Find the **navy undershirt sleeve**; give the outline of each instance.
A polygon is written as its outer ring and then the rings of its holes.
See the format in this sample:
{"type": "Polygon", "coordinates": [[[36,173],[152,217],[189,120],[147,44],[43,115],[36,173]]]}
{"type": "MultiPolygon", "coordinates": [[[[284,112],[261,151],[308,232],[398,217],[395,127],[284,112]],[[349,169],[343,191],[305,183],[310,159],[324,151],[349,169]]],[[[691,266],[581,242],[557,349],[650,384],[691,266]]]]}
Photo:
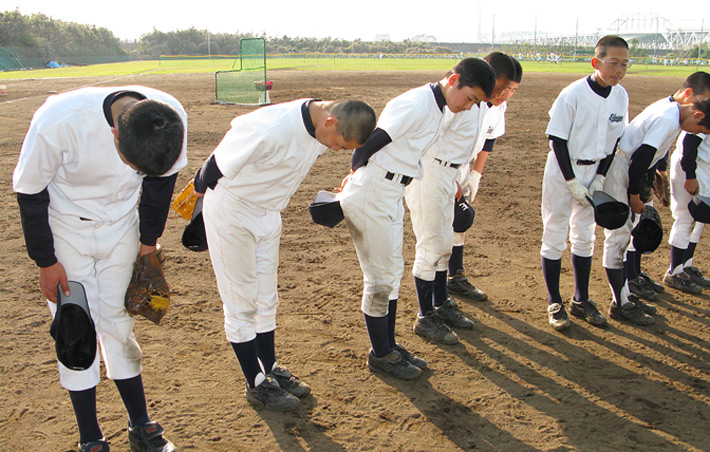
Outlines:
{"type": "Polygon", "coordinates": [[[559,166],[566,181],[575,178],[575,176],[572,167],[566,140],[550,135],[549,138],[552,142],[552,146],[559,166]]]}
{"type": "Polygon", "coordinates": [[[351,169],[354,171],[360,167],[366,165],[370,157],[392,141],[391,137],[382,129],[376,128],[363,146],[356,148],[353,152],[351,163],[351,169]]]}
{"type": "Polygon", "coordinates": [[[686,179],[696,179],[696,175],[695,171],[697,167],[696,159],[697,157],[698,148],[702,141],[700,137],[688,133],[683,140],[683,152],[681,160],[681,166],[686,175],[686,179]]]}
{"type": "Polygon", "coordinates": [[[218,181],[223,175],[216,162],[215,156],[212,154],[199,170],[198,169],[194,177],[193,186],[198,193],[205,193],[208,188],[214,189],[218,182],[218,181]]]}
{"type": "Polygon", "coordinates": [[[50,200],[48,191],[46,188],[39,193],[30,195],[21,193],[17,193],[17,198],[20,210],[22,227],[29,257],[40,267],[48,267],[55,264],[58,261],[55,255],[53,237],[49,221],[48,209],[50,200]]]}
{"type": "Polygon", "coordinates": [[[640,193],[641,185],[645,178],[657,149],[649,145],[643,144],[634,153],[630,162],[629,173],[629,185],[628,190],[630,194],[637,195],[640,193]]]}
{"type": "Polygon", "coordinates": [[[620,139],[617,140],[612,151],[608,156],[601,160],[597,169],[597,174],[604,176],[606,176],[607,173],[615,157],[615,155],[620,139]]]}
{"type": "Polygon", "coordinates": [[[483,151],[492,152],[495,141],[495,139],[487,139],[484,144],[482,150],[483,151]]]}
{"type": "Polygon", "coordinates": [[[142,186],[142,191],[138,209],[139,211],[140,239],[142,244],[149,246],[153,246],[157,243],[157,239],[162,235],[170,208],[170,203],[176,182],[177,178],[177,173],[167,177],[145,177],[142,186]]]}

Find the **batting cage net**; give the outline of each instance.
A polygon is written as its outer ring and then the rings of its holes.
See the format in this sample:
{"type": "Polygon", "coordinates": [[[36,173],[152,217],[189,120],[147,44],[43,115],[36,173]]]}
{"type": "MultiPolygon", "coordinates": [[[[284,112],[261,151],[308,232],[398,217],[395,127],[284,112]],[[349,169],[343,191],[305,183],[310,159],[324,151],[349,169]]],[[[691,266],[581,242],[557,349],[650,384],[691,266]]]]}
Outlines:
{"type": "Polygon", "coordinates": [[[240,54],[235,60],[231,70],[215,72],[215,97],[217,102],[226,104],[247,105],[264,105],[269,104],[269,91],[273,83],[266,80],[265,38],[242,38],[240,42],[240,54]]]}

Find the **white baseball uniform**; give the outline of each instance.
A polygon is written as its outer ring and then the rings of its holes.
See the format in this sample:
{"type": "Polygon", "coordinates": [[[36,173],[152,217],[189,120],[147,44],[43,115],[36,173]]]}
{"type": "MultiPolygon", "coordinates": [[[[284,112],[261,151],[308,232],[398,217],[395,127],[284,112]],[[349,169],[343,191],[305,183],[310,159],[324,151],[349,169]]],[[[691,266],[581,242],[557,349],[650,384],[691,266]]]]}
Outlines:
{"type": "MultiPolygon", "coordinates": [[[[507,109],[507,102],[503,102],[501,105],[497,106],[482,105],[482,122],[471,153],[467,164],[460,166],[457,178],[458,183],[462,186],[463,193],[468,199],[472,203],[470,188],[472,173],[471,165],[482,150],[487,140],[494,140],[505,134],[505,113],[507,109]]],[[[463,246],[465,243],[465,232],[453,232],[453,246],[463,246]]]]}
{"type": "MultiPolygon", "coordinates": [[[[670,174],[671,188],[671,210],[674,222],[669,235],[668,244],[681,249],[687,249],[691,240],[696,244],[699,240],[703,227],[696,227],[696,223],[687,207],[693,197],[685,190],[686,174],[681,165],[681,161],[683,154],[683,142],[688,132],[682,132],[676,143],[676,149],[671,156],[670,174]]],[[[699,188],[699,196],[710,197],[710,135],[697,134],[702,140],[697,150],[696,167],[695,173],[699,188]]]]}
{"type": "Polygon", "coordinates": [[[276,312],[279,302],[277,290],[277,275],[281,229],[280,211],[284,209],[316,160],[327,148],[316,139],[308,110],[309,98],[261,108],[232,120],[231,127],[213,153],[222,176],[213,190],[207,190],[204,198],[203,213],[210,256],[224,308],[226,337],[231,343],[249,342],[259,333],[273,331],[276,326],[276,312]]]}
{"type": "MultiPolygon", "coordinates": [[[[643,145],[647,145],[657,149],[648,168],[654,167],[660,160],[664,158],[680,131],[680,111],[677,103],[666,97],[655,102],[647,107],[631,121],[622,134],[616,154],[607,174],[604,186],[604,191],[619,201],[628,204],[629,173],[630,163],[635,152],[643,145]]],[[[604,245],[603,264],[605,268],[618,269],[623,268],[624,253],[630,242],[632,228],[638,221],[638,214],[633,222],[630,214],[627,223],[620,228],[613,230],[604,230],[605,238],[604,245]]]]}
{"type": "Polygon", "coordinates": [[[428,84],[408,91],[388,102],[380,115],[377,126],[388,134],[392,141],[370,157],[368,164],[357,169],[340,194],[340,202],[347,223],[351,233],[364,277],[364,287],[362,299],[362,311],[373,318],[387,316],[389,300],[397,298],[404,267],[402,252],[404,207],[403,201],[406,179],[422,177],[422,155],[435,139],[444,119],[442,108],[437,102],[431,85],[428,84]]]}
{"type": "MultiPolygon", "coordinates": [[[[562,90],[549,111],[550,119],[545,135],[566,139],[573,172],[578,182],[585,187],[589,186],[597,172],[599,162],[613,152],[616,142],[628,121],[628,96],[622,85],[613,86],[608,97],[604,98],[594,92],[586,77],[572,83],[562,90]]],[[[582,257],[593,256],[595,233],[594,211],[590,206],[582,206],[574,200],[568,188],[554,152],[549,151],[543,179],[542,202],[542,218],[544,227],[541,250],[542,257],[551,260],[560,260],[566,247],[568,232],[573,254],[582,257]]]]}
{"type": "Polygon", "coordinates": [[[445,118],[444,126],[431,146],[427,149],[422,158],[423,170],[423,178],[414,180],[405,190],[405,199],[410,211],[413,230],[416,238],[416,250],[412,273],[415,277],[425,281],[434,281],[436,272],[447,270],[454,239],[452,226],[454,214],[454,199],[456,191],[456,180],[463,168],[483,145],[483,140],[478,138],[485,132],[485,118],[491,110],[483,103],[463,112],[454,115],[447,107],[444,111],[445,118]]]}
{"type": "MultiPolygon", "coordinates": [[[[77,281],[84,285],[108,375],[112,379],[129,379],[141,373],[141,351],[132,333],[134,321],[124,308],[124,299],[139,246],[139,235],[137,206],[144,176],[122,162],[115,147],[113,136],[103,110],[104,98],[118,91],[132,91],[170,105],[181,116],[185,129],[182,152],[175,164],[164,176],[173,175],[187,164],[186,148],[187,115],[178,101],[167,93],[141,86],[85,88],[52,96],[36,111],[23,144],[18,164],[13,175],[13,188],[18,193],[35,194],[47,189],[49,196],[49,222],[54,240],[55,256],[65,269],[69,280],[77,281]]],[[[96,386],[100,380],[98,355],[90,369],[83,371],[70,370],[58,362],[61,385],[71,391],[82,391],[96,386]]],[[[53,317],[57,306],[48,302],[53,317]]]]}

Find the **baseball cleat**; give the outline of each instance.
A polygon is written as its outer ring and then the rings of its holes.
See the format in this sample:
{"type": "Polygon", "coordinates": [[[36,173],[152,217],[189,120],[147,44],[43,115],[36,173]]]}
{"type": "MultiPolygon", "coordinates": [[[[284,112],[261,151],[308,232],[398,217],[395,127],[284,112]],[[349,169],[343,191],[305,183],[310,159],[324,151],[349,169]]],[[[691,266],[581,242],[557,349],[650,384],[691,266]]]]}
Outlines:
{"type": "Polygon", "coordinates": [[[655,292],[660,293],[665,292],[665,287],[661,284],[652,279],[645,271],[640,271],[639,276],[645,280],[645,281],[655,292]]]}
{"type": "Polygon", "coordinates": [[[109,452],[109,443],[102,438],[101,440],[78,444],[78,452],[109,452]]]}
{"type": "Polygon", "coordinates": [[[267,376],[277,381],[280,387],[289,393],[299,398],[308,395],[311,391],[310,387],[301,381],[288,370],[286,367],[275,366],[267,376]]]}
{"type": "Polygon", "coordinates": [[[470,329],[474,328],[474,322],[469,318],[463,314],[454,300],[450,297],[440,306],[435,308],[438,317],[446,324],[451,327],[470,329]]]}
{"type": "Polygon", "coordinates": [[[406,347],[396,343],[392,350],[399,352],[402,357],[411,364],[421,369],[427,368],[427,363],[425,360],[414,355],[404,348],[406,347]]]}
{"type": "Polygon", "coordinates": [[[683,271],[687,274],[692,282],[701,287],[710,287],[710,279],[706,278],[703,273],[698,267],[692,265],[687,267],[684,267],[683,271]]]}
{"type": "Polygon", "coordinates": [[[279,411],[290,411],[296,408],[300,403],[298,398],[280,387],[277,381],[271,378],[267,377],[262,383],[251,389],[247,384],[245,392],[247,400],[254,405],[265,407],[272,410],[279,411]]]}
{"type": "Polygon", "coordinates": [[[459,343],[459,336],[449,328],[442,320],[435,309],[422,316],[418,313],[413,328],[414,332],[419,335],[432,341],[448,345],[453,345],[459,343]]]}
{"type": "Polygon", "coordinates": [[[463,297],[475,301],[486,301],[488,298],[486,294],[469,282],[464,274],[462,268],[456,271],[455,275],[448,278],[447,289],[449,293],[463,297]]]}
{"type": "Polygon", "coordinates": [[[176,452],[175,446],[163,436],[164,432],[163,428],[156,422],[150,422],[146,424],[134,427],[128,426],[128,439],[132,452],[176,452]]]}
{"type": "Polygon", "coordinates": [[[381,358],[377,358],[371,350],[368,356],[367,363],[370,370],[374,372],[378,372],[386,374],[399,379],[408,380],[414,379],[420,376],[422,372],[421,369],[410,363],[397,351],[393,349],[390,353],[381,358]]]}
{"type": "Polygon", "coordinates": [[[665,273],[663,280],[666,285],[677,290],[690,294],[697,295],[702,293],[701,287],[691,281],[690,277],[685,273],[680,273],[676,275],[672,275],[669,273],[665,273]]]}
{"type": "Polygon", "coordinates": [[[656,306],[652,304],[646,303],[639,298],[638,297],[634,297],[629,300],[630,301],[636,304],[639,308],[640,309],[647,314],[651,315],[656,314],[657,310],[656,306]]]}
{"type": "Polygon", "coordinates": [[[637,276],[637,277],[628,281],[628,286],[631,293],[635,295],[639,298],[645,299],[650,301],[654,301],[658,299],[658,294],[646,280],[641,276],[637,276]]]}
{"type": "Polygon", "coordinates": [[[627,321],[637,325],[646,326],[654,324],[655,322],[654,318],[644,312],[636,302],[639,299],[633,295],[629,295],[629,302],[622,306],[621,307],[617,306],[616,302],[612,301],[609,308],[609,316],[616,320],[623,321],[627,321]]]}
{"type": "Polygon", "coordinates": [[[591,300],[579,301],[572,299],[570,306],[570,313],[575,316],[583,319],[587,322],[595,326],[605,326],[607,323],[607,319],[600,313],[596,304],[591,300]]]}
{"type": "Polygon", "coordinates": [[[555,330],[560,331],[564,330],[570,327],[571,323],[563,304],[559,303],[554,303],[549,305],[547,309],[548,317],[548,322],[555,330]]]}

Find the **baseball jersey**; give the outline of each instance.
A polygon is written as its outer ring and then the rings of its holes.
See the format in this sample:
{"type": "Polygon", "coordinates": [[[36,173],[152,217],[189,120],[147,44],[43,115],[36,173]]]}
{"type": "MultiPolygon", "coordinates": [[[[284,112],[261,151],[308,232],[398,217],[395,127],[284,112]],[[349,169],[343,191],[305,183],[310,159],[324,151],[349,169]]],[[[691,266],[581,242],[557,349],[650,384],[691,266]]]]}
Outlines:
{"type": "Polygon", "coordinates": [[[589,85],[588,76],[572,83],[562,90],[549,111],[550,120],[545,135],[553,136],[566,140],[571,160],[585,160],[596,161],[604,159],[614,151],[616,142],[621,135],[628,121],[628,95],[625,89],[620,85],[612,86],[609,96],[605,98],[595,93],[589,85]]]}
{"type": "Polygon", "coordinates": [[[233,118],[231,127],[213,153],[217,165],[223,176],[218,182],[234,196],[268,210],[279,211],[284,209],[316,160],[328,148],[315,139],[315,130],[308,114],[308,122],[311,130],[307,129],[302,109],[306,108],[311,99],[300,99],[294,101],[260,108],[250,113],[233,118]]]}
{"type": "Polygon", "coordinates": [[[631,121],[622,134],[619,144],[619,148],[630,160],[636,151],[643,145],[647,145],[657,149],[649,167],[653,167],[658,161],[664,158],[669,148],[680,132],[680,114],[679,105],[668,97],[657,101],[647,107],[631,121]]]}
{"type": "Polygon", "coordinates": [[[183,121],[185,132],[181,154],[170,170],[162,176],[173,175],[187,164],[187,116],[182,106],[173,96],[158,90],[141,86],[125,86],[121,87],[96,87],[79,89],[49,97],[35,113],[21,150],[19,161],[13,175],[13,187],[16,192],[26,194],[35,194],[47,189],[50,197],[50,209],[64,215],[71,215],[109,224],[114,223],[135,211],[144,176],[122,162],[114,143],[114,136],[104,114],[103,103],[106,97],[118,91],[134,91],[148,98],[163,102],[171,106],[183,121]]]}
{"type": "MultiPolygon", "coordinates": [[[[422,174],[421,157],[426,150],[436,138],[444,120],[445,115],[437,102],[430,83],[422,86],[412,89],[389,101],[380,115],[377,126],[388,134],[392,141],[370,157],[369,161],[374,163],[392,172],[416,178],[420,178],[422,174]]],[[[455,115],[451,114],[446,120],[452,120],[455,115]]]]}

